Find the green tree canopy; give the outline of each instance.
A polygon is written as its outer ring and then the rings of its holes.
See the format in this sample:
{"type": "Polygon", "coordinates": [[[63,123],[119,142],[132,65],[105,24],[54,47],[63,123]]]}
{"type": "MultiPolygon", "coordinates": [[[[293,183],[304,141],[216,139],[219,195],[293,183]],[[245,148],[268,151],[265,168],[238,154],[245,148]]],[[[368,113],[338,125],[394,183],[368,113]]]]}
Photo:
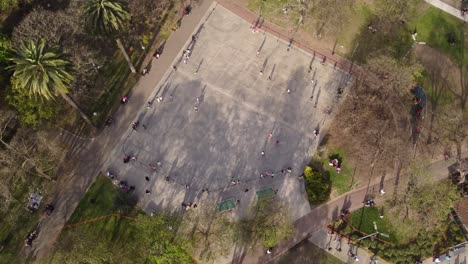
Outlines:
{"type": "Polygon", "coordinates": [[[85,23],[88,30],[94,33],[101,35],[111,35],[123,30],[126,26],[127,21],[130,19],[130,16],[126,6],[121,2],[117,0],[88,0],[85,5],[84,16],[85,23]]]}
{"type": "Polygon", "coordinates": [[[308,195],[309,201],[312,204],[317,204],[325,201],[329,199],[329,196],[331,191],[330,178],[327,172],[321,173],[317,171],[314,171],[312,167],[306,166],[304,170],[304,175],[306,187],[306,191],[308,195]]]}
{"type": "Polygon", "coordinates": [[[8,103],[13,106],[17,110],[19,119],[23,125],[31,126],[31,127],[35,128],[40,125],[42,121],[48,120],[52,120],[57,114],[60,108],[60,105],[53,101],[44,101],[34,97],[31,98],[24,90],[14,89],[7,89],[7,94],[6,98],[8,103]]]}
{"type": "Polygon", "coordinates": [[[63,95],[67,94],[74,78],[70,73],[71,67],[71,63],[67,60],[63,58],[63,54],[60,52],[58,47],[48,47],[43,39],[42,40],[38,42],[28,41],[21,44],[18,50],[14,50],[14,56],[10,60],[14,63],[9,68],[14,70],[12,81],[13,88],[22,90],[30,96],[39,96],[48,100],[52,99],[58,94],[63,95]]]}
{"type": "Polygon", "coordinates": [[[289,239],[293,236],[294,229],[288,209],[285,204],[273,197],[273,198],[258,200],[251,209],[247,218],[242,220],[239,225],[241,240],[247,245],[252,246],[260,242],[264,247],[269,248],[273,247],[281,241],[289,239]]]}
{"type": "Polygon", "coordinates": [[[13,51],[13,57],[9,59],[14,63],[8,68],[14,71],[11,81],[13,89],[21,90],[21,94],[26,94],[31,97],[34,96],[50,100],[59,95],[80,114],[83,119],[92,127],[94,127],[92,122],[73,100],[67,94],[74,78],[71,73],[72,63],[64,58],[64,55],[57,46],[51,47],[47,45],[45,39],[37,42],[32,41],[22,42],[19,49],[13,51]]]}
{"type": "Polygon", "coordinates": [[[18,1],[16,0],[0,0],[0,11],[4,12],[7,11],[8,11],[18,6],[18,1]]]}

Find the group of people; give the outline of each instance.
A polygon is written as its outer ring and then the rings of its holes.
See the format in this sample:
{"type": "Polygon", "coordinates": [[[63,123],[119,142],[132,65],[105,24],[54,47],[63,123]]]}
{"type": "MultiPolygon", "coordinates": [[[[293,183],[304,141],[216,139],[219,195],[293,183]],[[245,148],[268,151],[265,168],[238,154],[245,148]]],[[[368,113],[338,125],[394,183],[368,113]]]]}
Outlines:
{"type": "Polygon", "coordinates": [[[335,158],[335,159],[330,160],[329,165],[330,166],[334,167],[337,173],[340,173],[341,171],[340,163],[338,159],[335,158]]]}
{"type": "Polygon", "coordinates": [[[26,239],[25,240],[25,245],[26,247],[31,246],[33,241],[37,238],[38,234],[38,232],[36,229],[34,230],[30,233],[28,235],[26,239]]]}

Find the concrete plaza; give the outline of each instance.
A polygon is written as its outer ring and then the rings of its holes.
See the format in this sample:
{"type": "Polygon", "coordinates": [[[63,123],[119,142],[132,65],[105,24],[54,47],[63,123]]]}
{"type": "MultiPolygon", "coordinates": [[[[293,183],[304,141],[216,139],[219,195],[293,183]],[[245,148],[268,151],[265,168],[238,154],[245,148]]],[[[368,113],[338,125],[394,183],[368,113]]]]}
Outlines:
{"type": "Polygon", "coordinates": [[[175,68],[168,69],[165,78],[154,89],[153,95],[147,100],[153,102],[150,108],[141,104],[141,112],[134,118],[141,123],[135,132],[128,123],[129,130],[112,152],[113,158],[104,166],[134,187],[141,206],[148,212],[162,208],[181,209],[181,202],[192,202],[200,204],[201,199],[217,202],[231,198],[240,201],[240,206],[234,210],[241,217],[255,198],[255,192],[265,188],[271,188],[276,191],[279,198],[288,203],[294,221],[310,211],[302,181],[297,179],[313,155],[321,135],[325,133],[327,123],[333,116],[333,110],[338,107],[337,91],[350,85],[349,75],[328,64],[321,64],[319,60],[294,47],[288,50],[288,43],[262,32],[253,33],[249,24],[221,6],[209,10],[193,38],[187,39],[188,58],[181,51],[174,63],[175,68]],[[138,160],[127,163],[121,162],[125,155],[135,156],[138,160]],[[316,139],[312,131],[320,128],[320,136],[316,139]],[[292,167],[292,173],[280,172],[292,167]],[[233,185],[232,179],[241,183],[233,185]],[[155,169],[149,168],[149,164],[155,165],[155,169]]]}

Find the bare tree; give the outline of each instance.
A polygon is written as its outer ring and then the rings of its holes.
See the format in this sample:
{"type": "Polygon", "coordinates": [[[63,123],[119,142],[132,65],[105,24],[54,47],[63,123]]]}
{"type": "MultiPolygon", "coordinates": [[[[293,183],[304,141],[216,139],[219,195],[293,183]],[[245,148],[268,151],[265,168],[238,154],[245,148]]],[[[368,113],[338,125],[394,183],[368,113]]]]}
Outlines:
{"type": "Polygon", "coordinates": [[[43,133],[35,132],[25,129],[18,129],[12,139],[8,140],[5,138],[11,129],[12,125],[16,120],[14,114],[10,114],[8,115],[3,115],[0,121],[0,144],[6,149],[0,152],[0,163],[8,167],[11,171],[20,170],[28,174],[38,176],[52,181],[61,154],[61,149],[57,146],[53,145],[46,140],[43,133]]]}
{"type": "Polygon", "coordinates": [[[200,256],[200,258],[207,260],[213,260],[219,256],[224,256],[232,246],[234,241],[234,234],[235,224],[227,219],[225,215],[215,210],[216,206],[212,202],[208,202],[190,210],[185,214],[179,230],[179,234],[190,241],[194,249],[194,253],[200,256]]]}

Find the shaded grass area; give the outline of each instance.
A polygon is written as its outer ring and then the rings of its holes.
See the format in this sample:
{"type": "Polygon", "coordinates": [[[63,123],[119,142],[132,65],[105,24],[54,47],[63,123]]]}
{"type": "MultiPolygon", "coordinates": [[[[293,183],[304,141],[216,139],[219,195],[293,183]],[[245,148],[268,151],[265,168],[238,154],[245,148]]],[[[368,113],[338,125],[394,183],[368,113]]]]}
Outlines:
{"type": "Polygon", "coordinates": [[[139,80],[141,71],[150,61],[149,59],[161,43],[165,42],[173,31],[170,29],[175,25],[177,18],[176,11],[176,6],[172,5],[160,15],[161,19],[156,25],[154,29],[146,35],[142,35],[142,43],[149,42],[150,46],[145,47],[145,50],[130,47],[128,52],[134,65],[138,73],[132,73],[125,58],[117,48],[115,48],[115,53],[111,62],[107,65],[105,65],[96,83],[96,87],[104,90],[103,94],[94,102],[91,103],[92,107],[88,113],[92,118],[93,122],[99,127],[103,125],[108,117],[110,117],[115,112],[119,105],[120,97],[129,93],[132,88],[136,85],[139,80]],[[152,32],[156,32],[154,37],[152,32]]]}
{"type": "Polygon", "coordinates": [[[300,14],[293,12],[290,7],[286,16],[283,12],[283,8],[287,6],[297,6],[298,4],[296,0],[280,0],[274,1],[254,0],[250,0],[248,3],[247,8],[252,12],[258,15],[259,14],[266,19],[282,27],[287,27],[296,24],[299,20],[300,14]]]}
{"type": "Polygon", "coordinates": [[[89,189],[68,221],[68,224],[71,224],[101,216],[114,213],[120,213],[129,216],[137,216],[138,211],[135,207],[136,201],[132,200],[129,195],[119,190],[109,179],[102,175],[99,175],[89,189]]]}
{"type": "Polygon", "coordinates": [[[318,157],[314,158],[314,162],[320,163],[323,167],[323,168],[330,176],[332,191],[332,193],[339,195],[343,194],[351,190],[353,171],[348,167],[346,155],[343,149],[337,148],[322,154],[318,157]],[[336,168],[329,165],[330,160],[337,158],[339,161],[341,172],[337,174],[336,168]]]}
{"type": "MultiPolygon", "coordinates": [[[[345,24],[341,33],[336,37],[339,44],[344,45],[345,50],[351,53],[355,47],[353,41],[355,37],[359,32],[362,27],[365,26],[372,16],[372,10],[368,3],[364,2],[358,2],[353,6],[349,17],[349,21],[345,24]]],[[[338,48],[336,48],[336,52],[342,56],[347,56],[338,48]]]]}
{"type": "Polygon", "coordinates": [[[375,221],[379,232],[390,235],[389,237],[379,236],[380,239],[396,244],[400,243],[400,238],[396,234],[392,225],[390,221],[388,221],[386,217],[380,218],[381,209],[374,207],[364,207],[352,213],[349,219],[350,223],[356,228],[361,231],[367,234],[375,233],[374,224],[375,221]]]}
{"type": "Polygon", "coordinates": [[[286,253],[271,263],[278,264],[312,263],[317,264],[338,264],[345,263],[340,260],[307,240],[305,240],[300,243],[291,249],[286,253]]]}
{"type": "MultiPolygon", "coordinates": [[[[115,252],[119,249],[124,248],[126,243],[138,243],[138,231],[134,225],[134,220],[115,216],[111,216],[99,220],[83,224],[65,227],[61,234],[58,244],[57,256],[54,259],[53,263],[57,263],[62,260],[60,257],[63,252],[72,253],[79,255],[84,253],[77,249],[76,244],[81,244],[86,245],[90,243],[90,238],[95,239],[97,244],[110,252],[115,252]]],[[[88,220],[109,214],[116,213],[133,218],[140,214],[145,214],[135,207],[135,203],[129,199],[128,195],[120,190],[108,179],[104,176],[100,175],[95,180],[68,221],[68,224],[76,224],[88,220]]]]}
{"type": "Polygon", "coordinates": [[[444,220],[437,230],[428,230],[417,228],[411,228],[411,226],[424,224],[418,223],[402,221],[398,215],[388,214],[384,214],[384,218],[379,217],[381,208],[374,208],[364,207],[354,212],[347,218],[347,222],[340,219],[329,226],[342,235],[346,236],[356,243],[374,253],[393,263],[412,263],[417,260],[428,258],[434,255],[439,255],[444,253],[451,247],[464,241],[463,235],[456,223],[449,219],[444,220]],[[373,234],[375,231],[373,222],[375,222],[379,232],[389,235],[389,238],[382,235],[378,236],[379,240],[368,237],[359,241],[357,240],[367,235],[373,234]],[[348,221],[354,228],[347,224],[348,221]]]}
{"type": "Polygon", "coordinates": [[[138,74],[133,74],[130,69],[123,55],[117,49],[114,58],[110,64],[105,65],[101,73],[100,81],[96,82],[99,87],[105,91],[96,101],[92,103],[92,110],[87,114],[92,115],[93,122],[98,126],[101,126],[105,121],[111,112],[114,112],[118,105],[119,105],[120,97],[128,93],[133,86],[138,82],[138,74]],[[98,115],[93,115],[94,112],[98,115]]]}
{"type": "Polygon", "coordinates": [[[129,195],[118,189],[110,180],[103,176],[98,176],[74,212],[68,224],[75,223],[65,227],[60,236],[56,249],[50,263],[177,263],[193,263],[193,259],[187,252],[187,248],[183,241],[179,242],[174,241],[179,223],[176,215],[163,211],[155,212],[153,216],[147,215],[137,207],[129,195]],[[84,223],[82,221],[110,214],[111,213],[119,213],[121,217],[117,216],[112,216],[84,223]]]}
{"type": "Polygon", "coordinates": [[[417,41],[425,42],[432,47],[440,50],[447,54],[459,64],[461,63],[464,56],[466,64],[468,61],[468,50],[465,49],[464,38],[464,33],[468,28],[462,21],[439,9],[432,7],[430,7],[418,17],[415,18],[410,24],[410,28],[417,32],[417,41]],[[453,44],[449,43],[449,39],[453,39],[454,43],[453,44]]]}
{"type": "Polygon", "coordinates": [[[45,207],[44,203],[47,199],[47,197],[43,197],[42,203],[38,211],[31,213],[27,208],[28,199],[31,191],[39,188],[45,184],[41,178],[31,176],[24,179],[20,178],[15,184],[15,189],[13,195],[13,200],[7,209],[1,212],[0,223],[0,242],[2,243],[0,246],[0,263],[13,263],[16,261],[22,262],[21,257],[18,253],[24,244],[24,240],[28,234],[30,232],[37,226],[41,214],[45,207]]]}

